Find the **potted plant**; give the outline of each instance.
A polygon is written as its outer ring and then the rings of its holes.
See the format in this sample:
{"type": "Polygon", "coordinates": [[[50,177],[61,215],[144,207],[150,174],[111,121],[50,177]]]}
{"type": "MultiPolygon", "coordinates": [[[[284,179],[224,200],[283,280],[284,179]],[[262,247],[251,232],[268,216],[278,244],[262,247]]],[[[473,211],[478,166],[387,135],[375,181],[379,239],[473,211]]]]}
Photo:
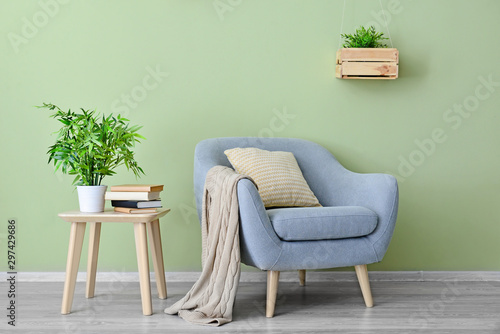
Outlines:
{"type": "Polygon", "coordinates": [[[394,48],[389,48],[382,42],[387,39],[383,33],[377,32],[373,26],[367,29],[362,26],[353,34],[340,34],[344,41],[343,48],[337,51],[337,56],[336,77],[344,79],[396,79],[398,76],[399,51],[394,48]]]}
{"type": "Polygon", "coordinates": [[[72,183],[77,186],[80,208],[81,212],[104,212],[104,197],[107,186],[101,184],[104,177],[116,174],[114,169],[123,164],[137,176],[144,172],[134,159],[134,153],[132,149],[139,140],[145,138],[137,133],[141,126],[129,126],[129,120],[120,116],[114,117],[113,114],[101,117],[93,110],[80,109],[80,112],[64,111],[55,105],[44,103],[40,108],[45,108],[55,112],[50,116],[63,124],[60,130],[55,144],[49,147],[48,153],[49,157],[48,163],[53,161],[56,171],[60,169],[64,174],[76,175],[72,183]]]}

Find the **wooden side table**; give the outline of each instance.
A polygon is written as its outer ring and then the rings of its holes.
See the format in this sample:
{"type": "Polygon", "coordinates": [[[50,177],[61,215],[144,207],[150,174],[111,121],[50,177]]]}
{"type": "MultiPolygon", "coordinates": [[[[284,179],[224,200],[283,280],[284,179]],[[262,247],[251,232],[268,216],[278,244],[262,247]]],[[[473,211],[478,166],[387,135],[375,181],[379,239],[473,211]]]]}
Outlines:
{"type": "Polygon", "coordinates": [[[71,309],[84,236],[86,227],[86,223],[90,223],[90,228],[87,269],[86,298],[94,298],[96,273],[98,256],[101,226],[102,222],[130,223],[134,224],[135,241],[138,266],[143,314],[152,315],[152,309],[147,238],[147,231],[149,235],[150,247],[154,267],[159,298],[164,300],[167,296],[167,292],[163,258],[159,219],[168,213],[171,209],[158,209],[157,213],[132,214],[120,213],[109,210],[99,213],[85,213],[78,211],[71,211],[58,214],[64,221],[71,222],[71,227],[64,288],[61,312],[63,314],[69,314],[71,309]]]}

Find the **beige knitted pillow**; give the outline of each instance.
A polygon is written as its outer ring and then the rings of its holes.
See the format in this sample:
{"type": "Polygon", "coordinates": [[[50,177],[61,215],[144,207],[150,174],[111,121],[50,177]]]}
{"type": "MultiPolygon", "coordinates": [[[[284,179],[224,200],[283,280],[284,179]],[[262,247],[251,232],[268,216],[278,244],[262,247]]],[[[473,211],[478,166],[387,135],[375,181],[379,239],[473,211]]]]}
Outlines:
{"type": "Polygon", "coordinates": [[[302,206],[306,207],[321,206],[318,200],[313,193],[305,180],[294,156],[291,152],[275,151],[268,151],[255,148],[235,148],[224,151],[225,154],[237,173],[250,176],[258,186],[258,190],[265,207],[289,207],[302,206]]]}

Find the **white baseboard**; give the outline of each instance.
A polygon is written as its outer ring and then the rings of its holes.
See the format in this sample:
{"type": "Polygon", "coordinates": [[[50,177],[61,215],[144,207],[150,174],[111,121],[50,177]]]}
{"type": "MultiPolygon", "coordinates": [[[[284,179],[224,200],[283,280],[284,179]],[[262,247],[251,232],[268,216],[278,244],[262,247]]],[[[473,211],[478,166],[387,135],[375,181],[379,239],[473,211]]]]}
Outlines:
{"type": "MultiPolygon", "coordinates": [[[[500,272],[496,271],[369,271],[369,277],[371,282],[421,282],[444,281],[500,281],[500,272]]],[[[357,281],[354,271],[337,271],[333,272],[317,271],[307,271],[307,281],[312,282],[332,281],[337,282],[346,282],[357,281]]],[[[64,282],[65,272],[18,272],[15,279],[19,282],[64,282]]],[[[98,272],[96,279],[101,282],[139,282],[139,277],[137,272],[98,272]]],[[[167,282],[194,282],[200,277],[200,272],[166,272],[166,276],[167,282]]],[[[266,272],[241,272],[240,282],[266,282],[266,272]]],[[[282,272],[280,276],[280,282],[294,282],[298,281],[298,274],[294,271],[282,272]]],[[[86,278],[86,272],[78,272],[77,282],[85,282],[86,278]]],[[[4,272],[0,274],[0,282],[5,282],[9,277],[8,273],[4,272]]],[[[154,280],[154,273],[151,273],[151,279],[154,280]]]]}

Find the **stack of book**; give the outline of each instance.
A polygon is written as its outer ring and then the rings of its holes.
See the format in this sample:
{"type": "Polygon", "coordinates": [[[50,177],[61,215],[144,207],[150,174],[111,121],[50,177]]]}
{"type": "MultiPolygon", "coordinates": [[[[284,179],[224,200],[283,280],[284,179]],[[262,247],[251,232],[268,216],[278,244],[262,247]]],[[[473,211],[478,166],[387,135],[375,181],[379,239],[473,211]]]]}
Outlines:
{"type": "Polygon", "coordinates": [[[160,193],[163,189],[163,185],[159,185],[127,184],[125,185],[111,186],[110,191],[106,192],[105,197],[106,200],[111,200],[111,204],[116,212],[131,213],[152,213],[156,212],[156,208],[161,208],[162,206],[160,198],[160,193]]]}

